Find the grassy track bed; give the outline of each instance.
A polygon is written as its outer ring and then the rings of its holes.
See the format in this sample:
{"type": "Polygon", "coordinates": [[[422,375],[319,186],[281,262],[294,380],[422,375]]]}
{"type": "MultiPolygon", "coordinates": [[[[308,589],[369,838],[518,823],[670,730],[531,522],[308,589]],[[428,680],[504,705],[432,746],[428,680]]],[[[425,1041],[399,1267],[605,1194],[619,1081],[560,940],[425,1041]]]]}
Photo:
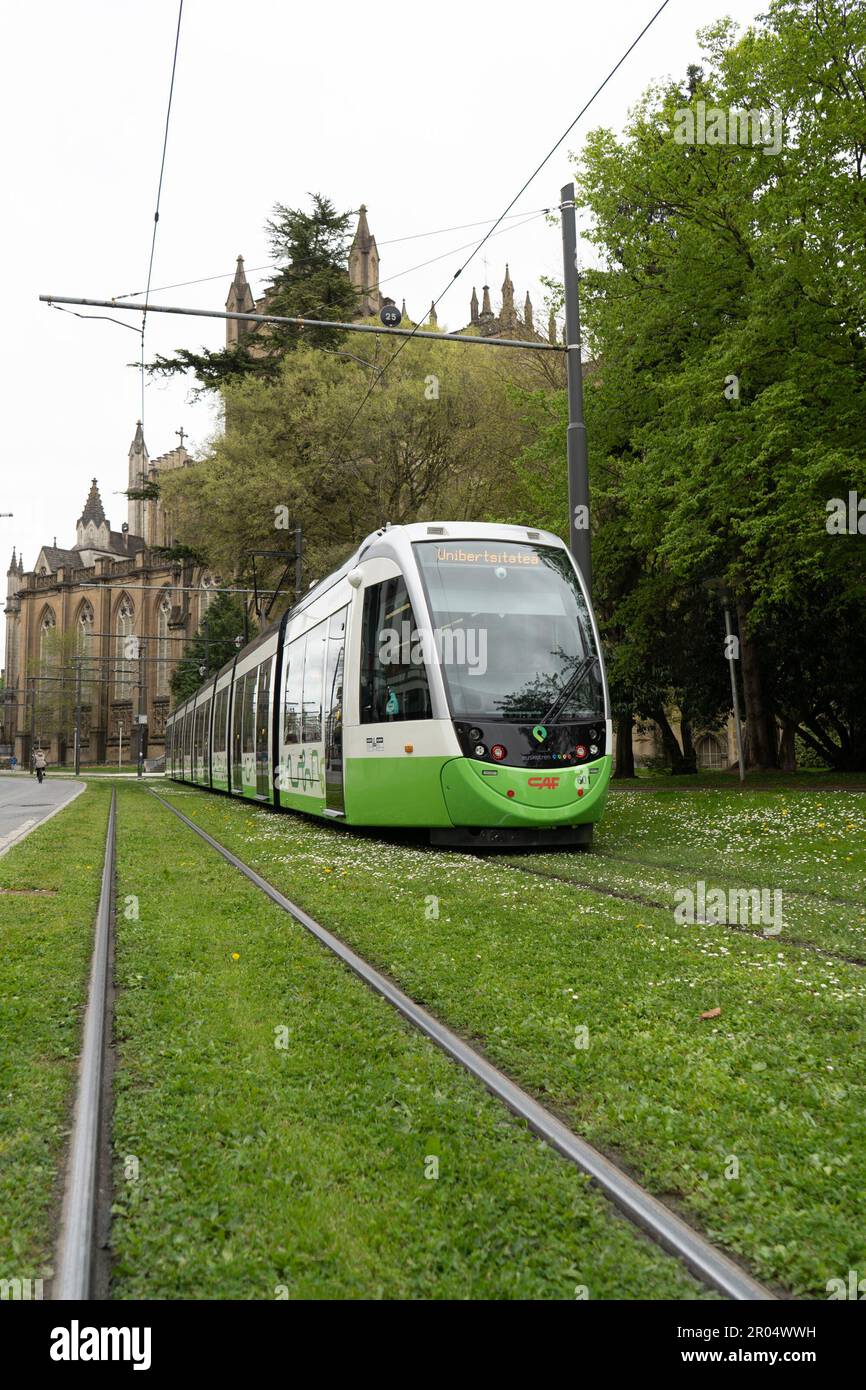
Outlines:
{"type": "Polygon", "coordinates": [[[0,1278],[44,1279],[50,1274],[60,1170],[70,1118],[96,911],[99,897],[110,792],[100,788],[85,791],[57,815],[0,858],[0,938],[4,954],[0,982],[0,1278]]]}
{"type": "Polygon", "coordinates": [[[728,1250],[745,1258],[758,1275],[798,1295],[826,1297],[826,1282],[866,1263],[866,1140],[864,1068],[866,978],[861,968],[767,940],[706,926],[676,925],[669,909],[648,908],[516,872],[504,863],[365,838],[190,790],[169,787],[165,794],[445,1020],[482,1043],[491,1058],[564,1115],[579,1133],[625,1161],[655,1193],[670,1198],[728,1250]]]}
{"type": "MultiPolygon", "coordinates": [[[[673,912],[679,889],[695,890],[698,879],[710,890],[753,889],[781,892],[782,924],[777,943],[784,949],[804,943],[862,963],[866,960],[866,796],[862,793],[755,793],[744,801],[742,793],[680,796],[622,793],[612,800],[594,853],[511,856],[509,863],[566,878],[571,877],[580,885],[647,900],[673,912]]],[[[728,933],[722,924],[717,935],[723,941],[728,933]]]]}
{"type": "MultiPolygon", "coordinates": [[[[675,1263],[620,1218],[582,1176],[533,1137],[484,1091],[351,975],[338,961],[142,789],[118,790],[118,916],[115,1108],[114,1295],[119,1298],[568,1298],[583,1284],[592,1298],[692,1298],[709,1296],[675,1263]]],[[[243,832],[247,814],[237,809],[237,827],[243,832]]]]}
{"type": "Polygon", "coordinates": [[[729,875],[743,881],[853,901],[866,908],[866,793],[828,790],[823,792],[767,791],[681,795],[621,792],[609,806],[598,834],[598,849],[601,855],[638,857],[646,865],[674,866],[729,875]]]}

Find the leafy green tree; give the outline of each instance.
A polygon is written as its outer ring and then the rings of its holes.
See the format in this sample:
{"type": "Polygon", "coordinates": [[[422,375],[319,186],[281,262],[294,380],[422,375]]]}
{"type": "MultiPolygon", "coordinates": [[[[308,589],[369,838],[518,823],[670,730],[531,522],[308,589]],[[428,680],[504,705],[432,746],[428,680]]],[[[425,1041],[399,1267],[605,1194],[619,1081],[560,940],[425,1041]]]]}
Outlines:
{"type": "MultiPolygon", "coordinates": [[[[439,515],[478,517],[494,504],[508,506],[513,462],[530,436],[522,405],[511,389],[514,376],[533,369],[514,352],[506,363],[493,353],[433,339],[408,342],[384,375],[380,370],[394,353],[371,337],[354,344],[351,354],[302,346],[285,355],[276,381],[247,378],[224,387],[226,426],[199,463],[167,475],[161,488],[181,536],[194,537],[218,570],[250,577],[250,556],[256,551],[285,550],[287,560],[294,552],[294,524],[303,526],[304,586],[343,559],[364,535],[387,522],[398,524],[439,515]]],[[[287,561],[257,559],[258,582],[266,588],[275,582],[287,561]]]]}
{"type": "MultiPolygon", "coordinates": [[[[828,534],[827,500],[866,493],[866,185],[865,10],[862,6],[775,0],[764,22],[739,39],[728,21],[704,31],[704,59],[683,84],[652,89],[639,104],[622,139],[605,130],[592,133],[583,152],[578,178],[600,264],[583,276],[584,315],[596,366],[587,380],[597,597],[612,648],[612,684],[617,700],[647,711],[660,695],[708,718],[724,681],[717,617],[706,618],[705,581],[722,580],[733,597],[738,617],[750,763],[776,765],[780,723],[792,749],[796,734],[838,767],[866,766],[863,645],[853,637],[866,597],[866,559],[860,537],[828,534]],[[698,124],[699,104],[723,111],[747,108],[780,112],[785,136],[774,153],[751,125],[742,143],[680,143],[674,136],[688,110],[698,124]],[[720,680],[705,681],[704,662],[716,662],[720,680]]],[[[522,464],[523,486],[546,495],[547,508],[564,522],[562,406],[547,401],[548,426],[522,464]]]]}
{"type": "Polygon", "coordinates": [[[219,591],[211,602],[197,633],[185,646],[183,655],[172,674],[170,685],[175,704],[180,703],[194,693],[208,676],[212,675],[234,656],[237,650],[236,639],[244,633],[244,607],[237,597],[225,591],[219,591]]]}
{"type": "MultiPolygon", "coordinates": [[[[290,317],[308,317],[345,323],[357,312],[358,298],[347,274],[349,213],[339,213],[327,196],[311,194],[312,210],[291,209],[277,203],[266,227],[277,272],[265,291],[266,313],[290,317]]],[[[337,346],[344,335],[329,328],[299,328],[287,325],[254,326],[231,348],[196,352],[183,348],[172,357],[157,356],[147,369],[154,375],[169,376],[193,372],[198,381],[197,392],[217,390],[238,379],[252,377],[273,381],[279,376],[281,359],[302,342],[318,346],[337,346]]]]}

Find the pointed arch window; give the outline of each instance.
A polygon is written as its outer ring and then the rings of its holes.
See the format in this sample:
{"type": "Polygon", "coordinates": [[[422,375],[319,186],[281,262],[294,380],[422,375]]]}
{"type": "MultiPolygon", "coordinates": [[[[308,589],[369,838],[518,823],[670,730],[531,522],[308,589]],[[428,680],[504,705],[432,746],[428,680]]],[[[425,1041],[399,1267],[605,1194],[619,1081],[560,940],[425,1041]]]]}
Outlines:
{"type": "Polygon", "coordinates": [[[94,630],[94,614],[92,606],[89,601],[85,601],[79,612],[77,623],[78,646],[83,655],[87,653],[87,639],[94,630]]]}
{"type": "Polygon", "coordinates": [[[133,634],[134,618],[134,609],[130,599],[125,595],[117,609],[115,624],[116,638],[115,667],[115,699],[128,699],[132,698],[134,663],[137,654],[137,640],[133,634]]]}
{"type": "Polygon", "coordinates": [[[205,614],[215,596],[216,589],[220,583],[219,579],[209,574],[204,574],[201,579],[201,588],[199,608],[200,619],[203,620],[205,614]]]}
{"type": "Polygon", "coordinates": [[[80,680],[80,692],[83,703],[88,704],[92,701],[92,692],[88,675],[88,659],[94,655],[92,645],[88,639],[94,630],[94,611],[89,601],[85,601],[79,610],[75,631],[76,645],[75,655],[81,661],[80,680]]]}
{"type": "Polygon", "coordinates": [[[56,629],[56,616],[53,609],[49,607],[44,611],[40,626],[39,650],[40,662],[51,661],[55,653],[54,636],[56,629]]]}
{"type": "Polygon", "coordinates": [[[169,630],[169,621],[172,607],[169,593],[166,592],[160,602],[157,612],[157,649],[156,692],[157,696],[168,696],[170,688],[170,674],[171,670],[170,655],[171,644],[169,630]]]}

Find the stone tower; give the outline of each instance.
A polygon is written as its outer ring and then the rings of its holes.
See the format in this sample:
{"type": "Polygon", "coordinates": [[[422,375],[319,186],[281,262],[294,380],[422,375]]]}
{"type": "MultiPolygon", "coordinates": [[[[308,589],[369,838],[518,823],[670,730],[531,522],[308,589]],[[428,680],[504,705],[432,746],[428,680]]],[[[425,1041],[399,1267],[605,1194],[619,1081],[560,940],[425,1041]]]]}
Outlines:
{"type": "Polygon", "coordinates": [[[503,332],[516,327],[518,321],[514,303],[514,286],[511,280],[508,263],[506,264],[505,277],[502,287],[502,307],[500,317],[500,331],[503,332]]]}
{"type": "MultiPolygon", "coordinates": [[[[237,259],[235,275],[231,285],[225,306],[227,312],[248,313],[256,311],[254,298],[245,274],[243,255],[239,255],[237,259]]],[[[226,320],[226,347],[230,348],[236,345],[252,326],[237,320],[226,320]]]]}
{"type": "MultiPolygon", "coordinates": [[[[6,627],[5,674],[6,693],[11,694],[17,691],[20,668],[20,601],[18,597],[18,591],[23,581],[23,558],[16,560],[16,553],[14,548],[7,574],[7,591],[5,609],[6,627]]],[[[4,709],[1,715],[5,730],[9,725],[11,712],[4,709]]]]}
{"type": "MultiPolygon", "coordinates": [[[[139,489],[148,481],[149,457],[143,434],[142,423],[138,420],[135,434],[129,450],[128,481],[128,489],[139,489]]],[[[145,528],[145,503],[142,499],[137,500],[130,498],[128,506],[128,522],[129,532],[135,536],[143,536],[145,528]]]]}
{"type": "Polygon", "coordinates": [[[379,278],[379,256],[375,238],[369,230],[366,206],[362,204],[359,213],[359,219],[349,254],[349,280],[359,295],[359,313],[362,318],[378,314],[382,304],[382,298],[378,290],[379,278]]]}
{"type": "Polygon", "coordinates": [[[94,478],[81,516],[76,523],[76,548],[82,552],[98,552],[109,551],[111,547],[110,524],[105,514],[96,479],[94,478]]]}

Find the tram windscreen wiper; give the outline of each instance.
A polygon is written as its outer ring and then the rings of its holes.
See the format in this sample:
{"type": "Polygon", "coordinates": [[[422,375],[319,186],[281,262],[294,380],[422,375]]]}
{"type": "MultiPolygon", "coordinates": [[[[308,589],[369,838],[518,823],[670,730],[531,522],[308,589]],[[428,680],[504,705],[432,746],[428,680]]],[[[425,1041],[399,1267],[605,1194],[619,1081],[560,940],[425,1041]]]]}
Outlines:
{"type": "Polygon", "coordinates": [[[570,696],[596,662],[597,658],[595,654],[589,654],[576,669],[540,721],[540,725],[545,725],[558,715],[567,702],[570,696]]]}

